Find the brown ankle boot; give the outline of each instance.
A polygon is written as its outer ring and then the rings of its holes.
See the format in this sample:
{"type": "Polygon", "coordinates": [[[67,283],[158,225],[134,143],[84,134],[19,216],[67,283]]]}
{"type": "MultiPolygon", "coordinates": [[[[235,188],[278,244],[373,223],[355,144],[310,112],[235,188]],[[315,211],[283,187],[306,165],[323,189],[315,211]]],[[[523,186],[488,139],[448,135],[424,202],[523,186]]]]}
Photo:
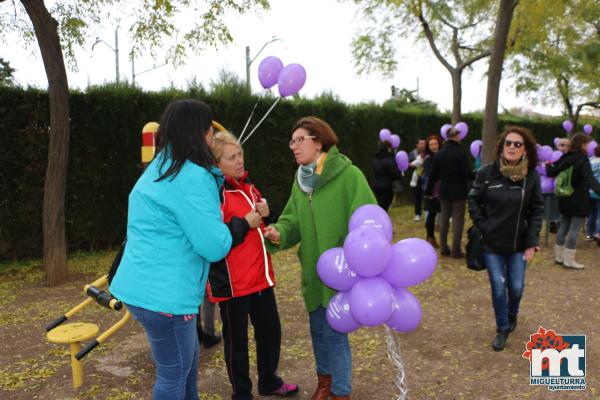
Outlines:
{"type": "Polygon", "coordinates": [[[332,395],[332,400],[351,400],[351,395],[341,396],[332,395]]]}
{"type": "Polygon", "coordinates": [[[318,383],[317,388],[315,392],[311,398],[311,400],[328,400],[331,394],[331,387],[332,379],[331,375],[326,375],[318,374],[318,383]]]}

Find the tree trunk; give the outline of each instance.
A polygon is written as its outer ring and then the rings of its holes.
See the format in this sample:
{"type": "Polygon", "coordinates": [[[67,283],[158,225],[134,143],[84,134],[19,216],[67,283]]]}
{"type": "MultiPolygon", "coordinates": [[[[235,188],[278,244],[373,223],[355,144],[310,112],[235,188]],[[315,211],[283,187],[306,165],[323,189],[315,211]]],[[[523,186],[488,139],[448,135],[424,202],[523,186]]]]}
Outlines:
{"type": "Polygon", "coordinates": [[[48,82],[50,117],[48,160],[45,179],[43,213],[44,262],[46,274],[46,283],[51,286],[63,283],[67,280],[65,224],[65,215],[64,211],[69,139],[69,121],[70,117],[69,102],[69,91],[66,71],[59,37],[57,28],[58,24],[48,11],[42,0],[21,0],[33,25],[46,71],[48,82]]]}
{"type": "Polygon", "coordinates": [[[456,69],[451,72],[452,83],[453,97],[452,120],[452,126],[459,122],[461,118],[461,112],[462,90],[462,70],[456,69]]]}
{"type": "Polygon", "coordinates": [[[494,159],[494,149],[497,133],[498,107],[499,90],[501,81],[503,64],[504,58],[510,26],[514,10],[517,4],[517,0],[500,0],[500,3],[494,36],[494,40],[489,65],[485,112],[484,113],[482,139],[483,143],[482,158],[482,163],[488,163],[494,159]]]}

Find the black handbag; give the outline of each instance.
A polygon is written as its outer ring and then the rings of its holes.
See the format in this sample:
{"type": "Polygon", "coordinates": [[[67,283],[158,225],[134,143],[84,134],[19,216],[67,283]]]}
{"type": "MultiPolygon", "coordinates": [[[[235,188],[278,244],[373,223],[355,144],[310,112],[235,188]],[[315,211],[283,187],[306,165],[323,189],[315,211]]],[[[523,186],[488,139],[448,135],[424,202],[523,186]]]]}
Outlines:
{"type": "Polygon", "coordinates": [[[472,226],[467,230],[468,240],[466,247],[466,255],[467,267],[472,270],[476,271],[480,271],[486,269],[483,254],[483,236],[480,230],[476,226],[472,226]]]}

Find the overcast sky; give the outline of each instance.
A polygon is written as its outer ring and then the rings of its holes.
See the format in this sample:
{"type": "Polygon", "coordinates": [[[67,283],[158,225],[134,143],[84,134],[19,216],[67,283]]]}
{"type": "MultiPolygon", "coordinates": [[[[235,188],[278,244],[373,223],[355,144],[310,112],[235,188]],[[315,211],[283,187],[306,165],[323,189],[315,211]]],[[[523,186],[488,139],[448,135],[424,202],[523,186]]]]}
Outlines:
{"type": "MultiPolygon", "coordinates": [[[[272,36],[281,39],[268,45],[251,66],[252,89],[257,93],[262,91],[257,78],[257,66],[263,58],[270,55],[279,57],[284,64],[301,63],[307,71],[307,82],[301,93],[310,97],[330,90],[346,102],[374,101],[380,103],[389,98],[391,85],[416,90],[418,81],[420,97],[436,102],[441,110],[451,110],[452,92],[449,74],[433,56],[429,48],[409,40],[402,43],[398,53],[399,67],[392,79],[383,79],[380,75],[358,76],[353,67],[350,45],[359,21],[354,4],[347,2],[341,3],[335,0],[305,0],[301,1],[271,0],[271,10],[260,14],[252,13],[241,17],[232,15],[225,20],[234,37],[234,42],[217,50],[209,50],[199,56],[190,56],[186,65],[176,69],[167,65],[136,77],[137,84],[147,90],[157,90],[170,85],[184,87],[193,79],[205,84],[217,78],[220,70],[227,70],[245,79],[245,46],[250,46],[252,58],[272,36]]],[[[78,72],[68,71],[70,87],[84,88],[89,84],[115,81],[115,54],[107,45],[99,44],[91,51],[92,37],[88,45],[77,52],[78,72]]],[[[23,85],[47,86],[44,68],[38,50],[33,54],[22,49],[15,39],[10,37],[0,47],[0,57],[7,59],[16,70],[16,80],[23,85]]],[[[485,102],[487,59],[477,62],[474,70],[463,76],[463,112],[483,110],[485,102]]],[[[560,115],[560,109],[532,105],[525,96],[516,97],[509,79],[504,79],[501,86],[500,111],[504,108],[521,107],[549,114],[560,115]]],[[[131,80],[131,65],[127,56],[130,49],[126,28],[119,31],[120,65],[121,80],[131,80]]],[[[136,61],[136,74],[163,63],[142,55],[136,61]]],[[[114,26],[106,26],[99,36],[114,47],[114,26]]]]}

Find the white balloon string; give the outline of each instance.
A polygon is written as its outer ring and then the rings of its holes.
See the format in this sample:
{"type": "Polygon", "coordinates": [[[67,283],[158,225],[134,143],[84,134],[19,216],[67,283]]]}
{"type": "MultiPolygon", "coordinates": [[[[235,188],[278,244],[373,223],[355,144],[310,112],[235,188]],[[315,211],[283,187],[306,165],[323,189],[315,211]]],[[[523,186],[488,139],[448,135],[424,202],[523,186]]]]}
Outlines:
{"type": "Polygon", "coordinates": [[[259,103],[261,98],[259,97],[252,110],[240,135],[238,139],[238,141],[241,141],[246,130],[257,107],[257,106],[259,103]]]}
{"type": "Polygon", "coordinates": [[[392,364],[397,370],[397,374],[394,379],[394,385],[399,389],[399,394],[394,400],[405,400],[408,393],[405,370],[400,350],[400,343],[398,335],[390,328],[386,325],[384,325],[386,333],[386,338],[387,354],[392,364]]]}
{"type": "Polygon", "coordinates": [[[258,128],[267,117],[269,114],[281,99],[281,97],[278,97],[263,117],[258,123],[241,143],[242,146],[252,135],[258,128]]]}

